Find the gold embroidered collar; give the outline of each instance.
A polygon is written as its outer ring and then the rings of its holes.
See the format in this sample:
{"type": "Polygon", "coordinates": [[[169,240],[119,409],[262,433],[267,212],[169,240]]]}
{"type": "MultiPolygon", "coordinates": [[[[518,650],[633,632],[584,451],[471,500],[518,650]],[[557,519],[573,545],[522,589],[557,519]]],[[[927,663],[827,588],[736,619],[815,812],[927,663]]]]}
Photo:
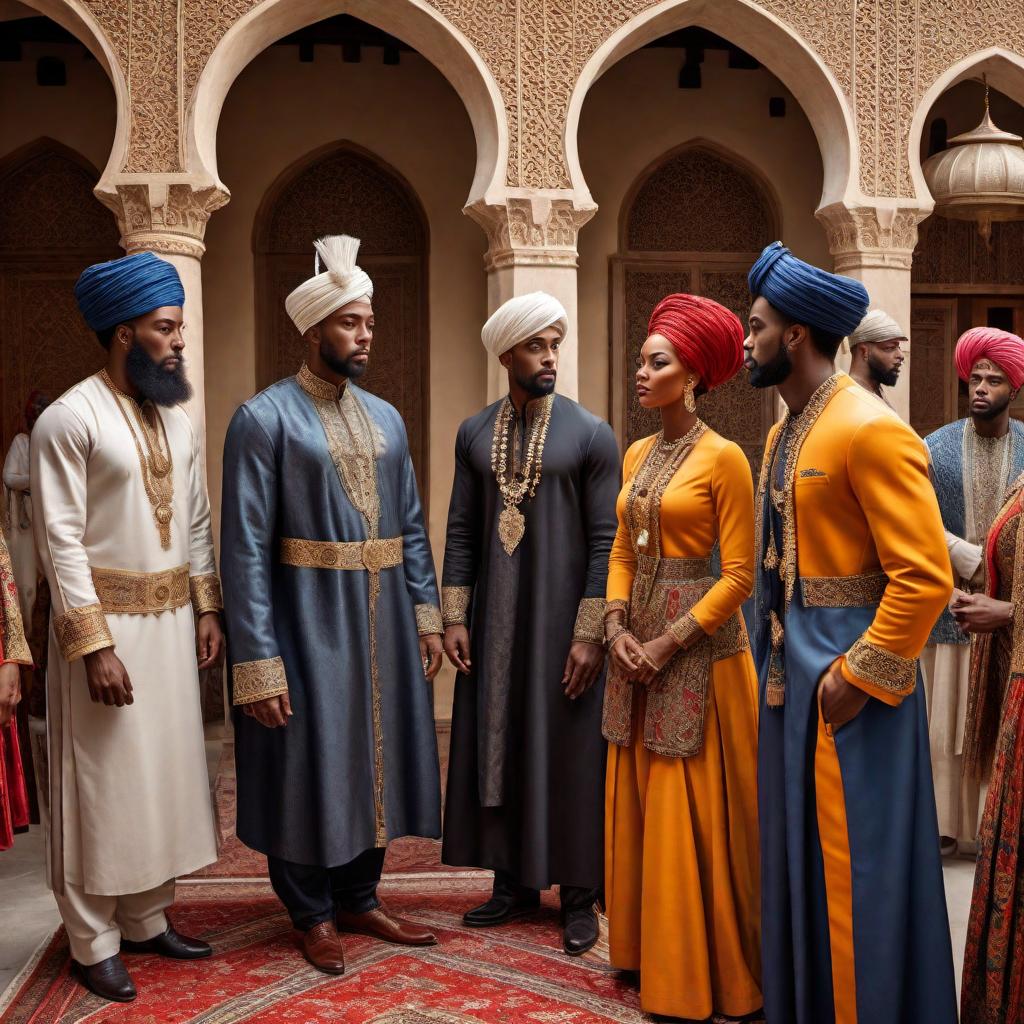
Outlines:
{"type": "Polygon", "coordinates": [[[347,382],[338,387],[320,377],[311,371],[306,363],[303,364],[295,378],[302,389],[314,398],[331,401],[339,400],[344,393],[347,382]]]}

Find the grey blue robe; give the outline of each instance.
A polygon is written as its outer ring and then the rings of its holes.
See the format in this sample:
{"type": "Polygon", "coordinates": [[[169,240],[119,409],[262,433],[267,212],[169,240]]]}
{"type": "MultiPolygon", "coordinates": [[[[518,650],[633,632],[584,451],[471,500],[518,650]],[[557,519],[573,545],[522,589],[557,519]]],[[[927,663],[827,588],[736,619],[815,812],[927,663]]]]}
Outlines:
{"type": "Polygon", "coordinates": [[[601,642],[608,559],[617,526],[615,506],[620,482],[620,462],[611,427],[568,398],[555,396],[543,458],[542,475],[536,495],[519,506],[527,523],[524,537],[510,558],[498,540],[497,525],[503,502],[489,461],[499,401],[461,424],[456,441],[456,469],[449,514],[443,576],[446,622],[466,620],[470,630],[472,674],[458,676],[455,691],[442,858],[445,863],[505,870],[527,886],[543,890],[556,883],[597,889],[603,882],[603,822],[606,745],[601,734],[604,674],[582,697],[569,701],[560,682],[573,639],[601,642]]]}
{"type": "Polygon", "coordinates": [[[368,849],[404,835],[436,837],[440,834],[439,776],[431,686],[425,679],[418,646],[418,619],[424,632],[440,630],[436,580],[403,422],[393,406],[348,383],[348,398],[361,403],[374,427],[380,538],[403,538],[402,564],[381,570],[376,635],[371,648],[368,571],[281,564],[281,538],[344,542],[365,542],[369,528],[343,488],[322,420],[337,404],[303,390],[300,379],[315,390],[330,386],[304,369],[299,376],[280,381],[242,405],[232,420],[224,448],[221,561],[234,703],[242,680],[251,699],[254,678],[268,695],[286,684],[293,714],[284,728],[269,729],[234,708],[237,778],[237,835],[249,847],[294,863],[327,866],[343,865],[368,849]],[[380,719],[375,730],[371,653],[377,657],[380,719]],[[383,781],[384,837],[374,808],[377,781],[383,781]],[[375,732],[380,732],[383,776],[377,780],[375,732]]]}

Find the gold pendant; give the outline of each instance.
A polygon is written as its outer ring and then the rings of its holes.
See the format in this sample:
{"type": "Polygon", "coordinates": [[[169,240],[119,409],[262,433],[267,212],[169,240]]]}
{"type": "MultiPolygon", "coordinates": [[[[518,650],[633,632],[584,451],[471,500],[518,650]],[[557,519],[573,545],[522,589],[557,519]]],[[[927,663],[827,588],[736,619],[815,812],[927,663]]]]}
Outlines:
{"type": "Polygon", "coordinates": [[[498,533],[501,543],[507,554],[511,557],[525,534],[525,519],[521,512],[515,507],[510,505],[505,507],[499,516],[498,533]]]}

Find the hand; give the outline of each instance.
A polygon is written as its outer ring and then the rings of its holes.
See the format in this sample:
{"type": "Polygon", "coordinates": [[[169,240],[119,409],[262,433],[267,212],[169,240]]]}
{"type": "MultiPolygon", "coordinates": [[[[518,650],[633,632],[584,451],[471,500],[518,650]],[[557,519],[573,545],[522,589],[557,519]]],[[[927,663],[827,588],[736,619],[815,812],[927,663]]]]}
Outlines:
{"type": "Polygon", "coordinates": [[[0,727],[6,726],[13,718],[18,704],[21,698],[20,675],[20,666],[15,663],[6,663],[0,666],[0,727]]]}
{"type": "Polygon", "coordinates": [[[134,699],[131,681],[125,667],[116,654],[113,647],[107,647],[84,656],[87,679],[91,700],[97,703],[120,707],[133,704],[134,699]]]}
{"type": "Polygon", "coordinates": [[[1012,623],[1014,612],[1014,606],[1012,602],[1001,601],[983,594],[968,594],[956,590],[950,602],[950,609],[958,625],[964,632],[977,633],[990,633],[1012,623]]]}
{"type": "Polygon", "coordinates": [[[285,727],[287,723],[287,718],[293,714],[290,704],[289,695],[287,693],[242,705],[243,713],[250,717],[254,718],[262,725],[267,728],[285,727]]]}
{"type": "Polygon", "coordinates": [[[563,675],[562,684],[565,689],[565,695],[571,700],[575,700],[591,687],[603,667],[605,657],[603,645],[575,640],[571,645],[563,675]]]}
{"type": "Polygon", "coordinates": [[[443,645],[444,650],[449,660],[459,673],[469,674],[472,666],[470,655],[470,638],[468,630],[464,624],[449,625],[445,630],[443,645]]]}
{"type": "Polygon", "coordinates": [[[838,662],[823,676],[819,686],[819,691],[822,714],[826,723],[836,730],[857,716],[869,700],[869,695],[843,678],[838,662]]]}
{"type": "Polygon", "coordinates": [[[640,663],[634,677],[634,681],[649,686],[675,653],[679,652],[679,646],[671,636],[666,634],[642,644],[642,650],[647,658],[640,658],[640,663]]]}
{"type": "Polygon", "coordinates": [[[612,663],[629,681],[633,680],[642,662],[642,653],[643,647],[631,633],[626,632],[619,635],[612,645],[609,652],[612,663]]]}
{"type": "Polygon", "coordinates": [[[429,682],[433,681],[441,667],[443,650],[441,634],[428,634],[419,638],[419,645],[421,662],[424,666],[425,679],[429,682]]]}
{"type": "Polygon", "coordinates": [[[197,647],[198,669],[203,670],[214,667],[219,664],[222,658],[224,649],[224,642],[219,613],[215,612],[206,612],[199,617],[197,627],[197,647]]]}

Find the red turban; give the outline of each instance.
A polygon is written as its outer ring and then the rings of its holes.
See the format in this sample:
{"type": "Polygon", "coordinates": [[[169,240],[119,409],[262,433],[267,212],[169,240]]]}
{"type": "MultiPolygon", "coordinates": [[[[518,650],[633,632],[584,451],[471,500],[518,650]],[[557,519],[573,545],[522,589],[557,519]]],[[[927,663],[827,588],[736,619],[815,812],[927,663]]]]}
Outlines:
{"type": "Polygon", "coordinates": [[[1012,333],[989,327],[974,327],[965,332],[956,344],[955,363],[958,375],[962,380],[967,381],[974,366],[979,360],[988,359],[1006,374],[1013,389],[1019,389],[1024,382],[1024,339],[1012,333]]]}
{"type": "Polygon", "coordinates": [[[744,330],[738,316],[710,298],[685,294],[674,294],[666,297],[656,306],[649,321],[648,335],[657,334],[664,336],[673,346],[682,361],[698,375],[703,389],[709,391],[734,377],[743,364],[744,355],[743,350],[744,330]]]}

